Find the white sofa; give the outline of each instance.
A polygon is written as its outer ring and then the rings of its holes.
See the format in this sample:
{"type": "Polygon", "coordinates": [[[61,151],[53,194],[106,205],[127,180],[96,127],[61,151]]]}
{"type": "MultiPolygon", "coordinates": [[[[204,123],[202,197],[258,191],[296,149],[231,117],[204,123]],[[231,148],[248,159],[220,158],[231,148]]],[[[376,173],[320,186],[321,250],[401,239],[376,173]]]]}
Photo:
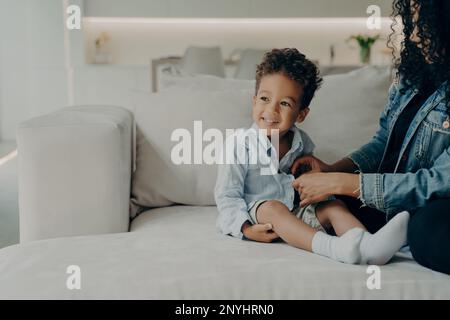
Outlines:
{"type": "MultiPolygon", "coordinates": [[[[0,250],[0,299],[450,299],[450,276],[424,268],[400,253],[388,264],[380,268],[381,289],[369,289],[367,266],[347,265],[279,243],[266,244],[242,240],[219,234],[215,227],[217,210],[211,201],[215,167],[205,165],[177,166],[166,161],[171,142],[167,133],[179,126],[192,127],[192,121],[201,116],[207,126],[240,126],[249,120],[249,92],[204,92],[180,89],[154,95],[137,95],[134,112],[120,107],[92,106],[71,107],[24,122],[18,129],[19,171],[20,243],[0,250]],[[72,265],[80,266],[82,288],[70,290],[66,285],[68,277],[67,268],[72,265]]],[[[318,156],[330,161],[344,155],[369,138],[376,128],[377,118],[382,109],[389,83],[387,74],[377,70],[363,70],[348,74],[328,77],[311,108],[311,114],[304,127],[316,142],[318,156]]]]}

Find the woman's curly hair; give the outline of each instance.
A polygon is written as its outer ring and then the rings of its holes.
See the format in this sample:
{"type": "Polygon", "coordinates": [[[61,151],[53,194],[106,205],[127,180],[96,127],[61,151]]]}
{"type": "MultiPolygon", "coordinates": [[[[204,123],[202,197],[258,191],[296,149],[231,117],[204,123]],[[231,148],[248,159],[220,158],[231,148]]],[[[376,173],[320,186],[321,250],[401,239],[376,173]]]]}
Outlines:
{"type": "Polygon", "coordinates": [[[306,56],[294,48],[286,48],[282,49],[273,49],[265,53],[263,60],[257,67],[256,72],[256,78],[255,95],[257,95],[262,77],[266,75],[281,73],[302,86],[303,92],[300,103],[300,108],[307,108],[310,104],[315,92],[320,86],[322,82],[317,66],[312,62],[306,58],[306,56]]]}
{"type": "MultiPolygon", "coordinates": [[[[439,87],[442,83],[450,79],[450,0],[394,0],[392,8],[394,21],[391,27],[392,32],[389,37],[388,46],[393,49],[393,37],[395,33],[394,29],[397,23],[395,18],[400,17],[402,21],[404,38],[401,44],[400,57],[396,59],[394,51],[394,65],[398,71],[398,75],[402,80],[406,89],[401,91],[402,95],[407,89],[415,89],[419,90],[426,85],[431,85],[435,88],[439,87]]],[[[447,87],[445,96],[447,105],[447,112],[450,117],[450,82],[447,87]]]]}

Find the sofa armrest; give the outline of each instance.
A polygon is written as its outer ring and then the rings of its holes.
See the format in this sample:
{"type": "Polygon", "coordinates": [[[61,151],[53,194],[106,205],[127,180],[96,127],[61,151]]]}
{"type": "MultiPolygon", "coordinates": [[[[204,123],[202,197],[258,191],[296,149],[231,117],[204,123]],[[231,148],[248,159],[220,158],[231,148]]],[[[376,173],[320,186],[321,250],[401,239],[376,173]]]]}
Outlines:
{"type": "Polygon", "coordinates": [[[57,237],[120,232],[127,232],[129,225],[129,205],[132,167],[134,163],[133,154],[133,143],[134,121],[132,112],[120,107],[104,106],[78,106],[64,108],[52,113],[25,121],[18,126],[17,137],[19,172],[19,198],[20,238],[21,242],[57,237]]]}

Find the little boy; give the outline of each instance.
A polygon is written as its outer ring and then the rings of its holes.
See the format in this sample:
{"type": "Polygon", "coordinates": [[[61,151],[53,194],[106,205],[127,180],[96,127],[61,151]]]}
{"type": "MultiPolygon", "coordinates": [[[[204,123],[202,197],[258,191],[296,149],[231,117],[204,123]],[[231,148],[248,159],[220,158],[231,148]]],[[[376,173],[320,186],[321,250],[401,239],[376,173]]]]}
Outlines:
{"type": "MultiPolygon", "coordinates": [[[[352,215],[341,201],[331,198],[327,201],[302,207],[299,204],[299,193],[291,186],[295,178],[289,171],[296,157],[313,154],[314,145],[309,136],[294,125],[304,121],[309,111],[309,106],[316,90],[320,87],[322,80],[316,66],[295,48],[273,49],[266,53],[262,62],[257,66],[255,95],[253,99],[252,114],[254,123],[246,134],[264,129],[268,147],[265,151],[269,157],[276,157],[278,165],[277,170],[271,174],[262,174],[261,164],[248,163],[252,154],[257,153],[254,146],[262,144],[243,143],[235,148],[244,148],[246,155],[245,162],[220,165],[215,191],[215,197],[219,212],[217,226],[222,233],[240,238],[263,242],[271,242],[279,237],[290,245],[322,255],[344,263],[377,264],[381,265],[387,263],[391,258],[406,242],[406,233],[409,214],[405,212],[398,214],[385,226],[375,234],[368,233],[362,224],[352,215]],[[333,229],[337,236],[328,235],[327,230],[333,229]]],[[[252,136],[261,136],[258,132],[252,136]]]]}

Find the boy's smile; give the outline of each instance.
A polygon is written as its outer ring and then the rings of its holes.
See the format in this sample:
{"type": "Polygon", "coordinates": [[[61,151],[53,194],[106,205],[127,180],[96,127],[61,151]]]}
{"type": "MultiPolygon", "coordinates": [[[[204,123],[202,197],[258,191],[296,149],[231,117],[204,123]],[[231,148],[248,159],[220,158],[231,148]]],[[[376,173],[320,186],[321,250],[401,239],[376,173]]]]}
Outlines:
{"type": "Polygon", "coordinates": [[[303,92],[302,86],[281,73],[276,73],[263,76],[261,79],[257,95],[253,97],[253,119],[260,129],[267,129],[269,137],[271,134],[271,130],[275,129],[279,130],[280,139],[296,122],[302,122],[310,109],[307,108],[300,110],[300,99],[303,92]]]}

